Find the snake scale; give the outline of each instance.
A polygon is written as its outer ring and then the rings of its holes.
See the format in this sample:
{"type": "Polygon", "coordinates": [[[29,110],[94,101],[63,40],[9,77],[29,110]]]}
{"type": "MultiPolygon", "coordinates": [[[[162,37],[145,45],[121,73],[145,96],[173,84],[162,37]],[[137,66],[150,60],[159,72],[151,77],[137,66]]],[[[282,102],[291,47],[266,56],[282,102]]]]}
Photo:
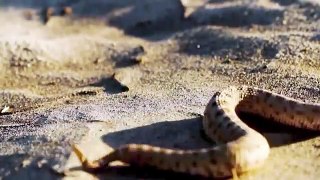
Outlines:
{"type": "Polygon", "coordinates": [[[88,161],[80,150],[78,146],[74,145],[73,150],[82,163],[82,167],[88,171],[98,170],[107,167],[110,162],[118,160],[129,164],[143,166],[151,166],[163,170],[167,170],[186,173],[208,177],[235,177],[239,174],[261,167],[268,157],[270,149],[269,145],[265,137],[247,125],[238,117],[237,113],[244,112],[258,115],[291,126],[312,130],[320,131],[320,104],[311,103],[307,103],[262,89],[245,86],[232,86],[222,91],[215,93],[207,105],[204,112],[202,123],[206,135],[218,144],[214,147],[195,150],[183,150],[162,148],[141,144],[128,144],[118,148],[109,154],[95,161],[88,161]]]}

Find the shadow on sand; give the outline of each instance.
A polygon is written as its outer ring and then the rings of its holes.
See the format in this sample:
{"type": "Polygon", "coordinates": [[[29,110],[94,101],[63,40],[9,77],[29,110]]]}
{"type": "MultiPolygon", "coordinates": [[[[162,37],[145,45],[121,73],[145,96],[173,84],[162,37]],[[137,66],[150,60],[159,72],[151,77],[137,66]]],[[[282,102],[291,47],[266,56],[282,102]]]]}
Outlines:
{"type": "Polygon", "coordinates": [[[99,79],[99,80],[95,82],[90,84],[90,86],[97,87],[102,87],[104,88],[104,92],[111,94],[115,94],[125,92],[129,90],[129,88],[128,87],[124,85],[116,79],[115,80],[114,76],[109,76],[111,77],[103,77],[99,79]]]}
{"type": "Polygon", "coordinates": [[[234,60],[249,60],[253,58],[258,58],[262,56],[261,58],[268,59],[272,59],[276,57],[279,48],[277,44],[268,41],[260,38],[254,37],[248,37],[236,36],[231,34],[227,32],[222,29],[213,28],[198,28],[200,29],[195,29],[187,34],[181,35],[174,38],[178,43],[179,47],[179,52],[190,55],[213,56],[226,57],[230,58],[234,60]]]}
{"type": "MultiPolygon", "coordinates": [[[[202,117],[186,119],[175,121],[167,121],[130,129],[107,134],[102,137],[103,141],[114,148],[116,148],[127,143],[148,144],[161,147],[183,149],[192,149],[203,148],[212,146],[212,144],[205,140],[202,136],[203,133],[201,121],[202,117]]],[[[256,116],[249,114],[240,114],[239,116],[251,127],[264,134],[276,134],[278,139],[271,138],[267,135],[266,137],[271,147],[277,147],[299,142],[313,138],[320,135],[320,133],[291,127],[284,125],[256,116]],[[282,135],[287,137],[288,133],[292,138],[283,138],[282,135]]],[[[178,178],[199,179],[201,178],[197,176],[191,177],[185,174],[162,171],[147,167],[148,168],[127,167],[120,166],[109,168],[105,171],[96,175],[101,179],[123,176],[124,177],[139,178],[172,179],[178,178]]]]}
{"type": "Polygon", "coordinates": [[[170,0],[171,6],[167,5],[169,1],[155,1],[151,3],[147,1],[140,2],[130,0],[118,1],[112,0],[94,1],[83,1],[79,0],[75,1],[52,1],[48,0],[42,1],[32,1],[28,2],[20,0],[2,0],[0,7],[6,8],[8,7],[23,8],[33,8],[40,12],[47,7],[61,8],[65,6],[70,6],[73,10],[73,18],[78,19],[85,19],[89,18],[105,21],[107,26],[112,26],[122,30],[127,34],[152,41],[164,40],[177,32],[203,25],[216,25],[226,27],[249,27],[253,25],[269,25],[282,19],[283,15],[283,10],[269,9],[261,7],[249,7],[238,5],[209,9],[201,6],[188,16],[184,15],[185,11],[185,8],[179,0],[171,1],[170,0]],[[163,36],[153,36],[156,34],[162,34],[167,34],[163,36]],[[151,12],[148,15],[142,12],[151,12]],[[157,12],[162,15],[153,15],[157,12]]]}

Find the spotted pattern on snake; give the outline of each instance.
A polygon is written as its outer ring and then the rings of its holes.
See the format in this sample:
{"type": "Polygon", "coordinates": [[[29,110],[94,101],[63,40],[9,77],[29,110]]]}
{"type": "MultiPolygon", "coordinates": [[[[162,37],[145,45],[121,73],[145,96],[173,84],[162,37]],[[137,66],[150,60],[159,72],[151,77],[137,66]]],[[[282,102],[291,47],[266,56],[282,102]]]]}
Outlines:
{"type": "Polygon", "coordinates": [[[307,103],[265,90],[246,86],[232,86],[220,92],[215,93],[207,105],[204,112],[203,123],[203,127],[206,135],[217,143],[215,147],[195,150],[187,150],[169,149],[140,144],[128,144],[116,149],[109,154],[95,161],[88,161],[80,150],[78,146],[74,145],[73,148],[75,153],[82,163],[82,167],[88,171],[100,170],[108,166],[110,162],[118,160],[132,165],[147,166],[151,166],[163,170],[168,170],[186,173],[208,177],[229,177],[261,167],[268,157],[270,149],[269,145],[265,137],[247,125],[238,117],[238,113],[245,112],[258,115],[291,126],[313,130],[320,130],[320,104],[307,103]]]}

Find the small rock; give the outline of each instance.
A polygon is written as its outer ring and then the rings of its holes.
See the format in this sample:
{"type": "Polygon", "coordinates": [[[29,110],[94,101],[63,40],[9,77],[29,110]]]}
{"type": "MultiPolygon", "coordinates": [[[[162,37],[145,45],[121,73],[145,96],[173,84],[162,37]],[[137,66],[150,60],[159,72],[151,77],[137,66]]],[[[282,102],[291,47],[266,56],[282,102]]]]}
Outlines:
{"type": "Polygon", "coordinates": [[[44,24],[48,24],[47,23],[50,19],[53,14],[54,16],[55,9],[52,7],[46,7],[48,8],[44,8],[42,11],[41,15],[43,19],[44,24]]]}
{"type": "Polygon", "coordinates": [[[66,6],[67,7],[63,7],[60,13],[61,16],[69,16],[73,14],[73,10],[72,7],[66,6]]]}
{"type": "Polygon", "coordinates": [[[37,162],[37,166],[38,168],[42,168],[43,166],[44,165],[48,163],[47,160],[43,159],[37,162]]]}
{"type": "Polygon", "coordinates": [[[26,159],[22,161],[21,166],[24,168],[30,165],[31,163],[30,159],[26,159]]]}

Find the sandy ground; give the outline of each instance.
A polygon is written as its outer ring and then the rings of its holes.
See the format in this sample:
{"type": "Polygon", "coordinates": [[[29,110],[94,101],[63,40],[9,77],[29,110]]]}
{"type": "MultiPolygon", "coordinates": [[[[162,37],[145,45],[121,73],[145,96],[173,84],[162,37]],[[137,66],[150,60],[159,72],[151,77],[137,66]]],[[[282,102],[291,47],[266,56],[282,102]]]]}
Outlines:
{"type": "MultiPolygon", "coordinates": [[[[10,106],[12,113],[0,115],[0,179],[167,179],[187,176],[144,169],[120,168],[111,169],[101,174],[92,175],[80,170],[79,162],[71,151],[70,144],[78,144],[90,159],[96,159],[108,153],[114,148],[127,143],[144,143],[168,147],[188,149],[211,146],[201,135],[201,114],[213,93],[231,85],[251,85],[266,89],[308,102],[320,102],[320,33],[320,5],[317,1],[289,0],[213,0],[209,1],[195,0],[139,0],[43,1],[1,0],[0,5],[0,103],[1,107],[10,106]],[[55,8],[54,13],[47,21],[43,9],[49,6],[55,8]],[[72,15],[60,15],[63,6],[70,6],[73,11],[72,15]]],[[[240,179],[318,179],[320,175],[320,140],[315,133],[293,129],[269,122],[259,117],[251,118],[243,118],[264,133],[272,147],[270,157],[262,169],[242,175],[240,179]]]]}

